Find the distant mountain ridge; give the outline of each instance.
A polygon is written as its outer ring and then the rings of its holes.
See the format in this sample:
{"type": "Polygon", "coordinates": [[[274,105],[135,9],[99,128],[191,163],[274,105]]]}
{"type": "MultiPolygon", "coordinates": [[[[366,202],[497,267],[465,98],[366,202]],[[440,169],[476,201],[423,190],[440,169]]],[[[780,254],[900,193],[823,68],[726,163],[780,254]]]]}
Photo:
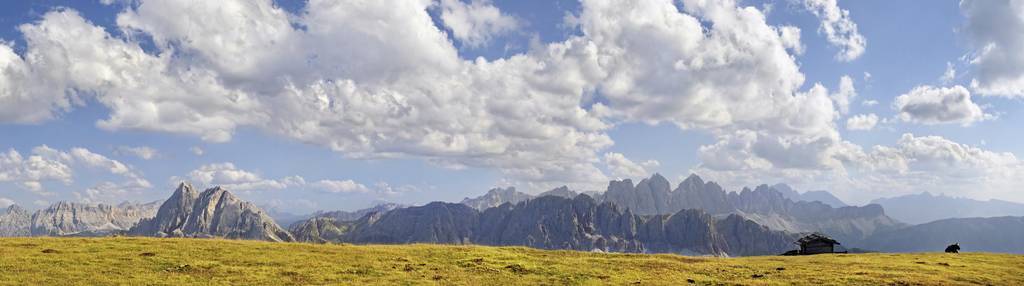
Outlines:
{"type": "Polygon", "coordinates": [[[31,236],[31,216],[29,212],[17,205],[9,205],[0,216],[0,237],[24,237],[31,236]]]}
{"type": "Polygon", "coordinates": [[[499,206],[505,203],[517,203],[534,198],[531,195],[517,191],[514,187],[510,187],[506,188],[495,188],[490,190],[485,194],[479,197],[473,198],[466,198],[460,203],[478,210],[484,210],[490,208],[499,206]]]}
{"type": "Polygon", "coordinates": [[[600,203],[585,194],[571,199],[558,196],[545,196],[512,204],[506,204],[480,211],[463,204],[434,202],[423,206],[398,209],[384,213],[372,213],[351,224],[339,235],[332,231],[333,239],[297,234],[301,241],[325,241],[359,243],[426,243],[508,245],[519,245],[547,249],[595,250],[621,252],[676,253],[710,255],[758,255],[779,253],[792,248],[793,234],[771,230],[739,216],[731,216],[721,219],[699,210],[684,210],[671,215],[642,216],[610,203],[600,203]]]}
{"type": "Polygon", "coordinates": [[[795,190],[790,186],[783,183],[778,183],[770,187],[781,193],[787,198],[794,201],[804,201],[809,202],[818,201],[836,208],[850,206],[827,191],[820,190],[801,193],[795,190]]]}
{"type": "Polygon", "coordinates": [[[632,180],[611,181],[602,201],[616,204],[644,215],[669,214],[686,209],[700,209],[713,215],[722,216],[733,214],[739,215],[775,230],[782,230],[793,233],[822,232],[840,240],[855,245],[876,232],[900,228],[903,224],[887,216],[883,208],[877,205],[835,208],[820,202],[794,201],[785,197],[782,193],[766,185],[759,186],[753,190],[745,188],[739,192],[728,192],[714,182],[706,182],[698,176],[691,175],[679,184],[675,190],[671,189],[670,184],[663,176],[656,174],[649,178],[643,179],[634,186],[632,180]]]}
{"type": "Polygon", "coordinates": [[[0,216],[0,237],[19,236],[100,236],[128,230],[141,220],[155,215],[158,202],[142,204],[123,203],[117,206],[102,204],[90,204],[66,202],[58,202],[38,211],[31,213],[16,205],[10,206],[4,214],[0,216]]]}
{"type": "Polygon", "coordinates": [[[1024,217],[1008,217],[974,218],[957,218],[940,220],[918,225],[911,226],[894,231],[876,234],[865,242],[865,246],[874,250],[890,252],[929,252],[942,251],[948,244],[959,243],[965,252],[994,252],[1024,254],[1024,217]]]}
{"type": "Polygon", "coordinates": [[[889,215],[901,221],[913,224],[918,224],[953,218],[990,217],[1013,216],[1024,216],[1024,204],[998,200],[981,201],[972,199],[951,197],[942,195],[934,195],[927,192],[890,198],[875,199],[871,203],[883,206],[889,215]]]}

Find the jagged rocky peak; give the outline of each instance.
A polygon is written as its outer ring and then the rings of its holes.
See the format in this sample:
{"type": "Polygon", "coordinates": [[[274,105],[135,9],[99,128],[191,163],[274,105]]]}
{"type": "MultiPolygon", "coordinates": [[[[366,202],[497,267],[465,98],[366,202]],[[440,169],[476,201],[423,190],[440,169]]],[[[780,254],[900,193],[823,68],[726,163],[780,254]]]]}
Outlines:
{"type": "Polygon", "coordinates": [[[262,210],[253,204],[240,199],[222,187],[211,188],[201,193],[197,193],[191,185],[186,183],[181,183],[172,195],[161,207],[156,216],[150,220],[145,220],[131,230],[132,234],[138,235],[163,237],[167,236],[176,237],[218,237],[234,239],[246,239],[276,241],[294,241],[292,235],[279,226],[262,210]]]}
{"type": "Polygon", "coordinates": [[[26,237],[31,235],[31,216],[28,211],[15,204],[12,204],[5,209],[3,213],[0,213],[0,237],[26,237]]]}
{"type": "Polygon", "coordinates": [[[154,204],[131,204],[121,207],[103,204],[90,204],[67,202],[62,201],[54,204],[33,214],[31,231],[34,236],[103,235],[128,230],[142,220],[156,215],[156,209],[154,204]]]}
{"type": "Polygon", "coordinates": [[[488,191],[485,195],[474,198],[466,198],[460,203],[478,210],[483,210],[489,208],[496,207],[506,203],[516,203],[531,199],[532,196],[518,191],[513,187],[508,187],[506,188],[495,188],[488,191]]]}
{"type": "Polygon", "coordinates": [[[571,190],[566,186],[562,186],[539,194],[538,193],[537,197],[551,196],[555,196],[567,198],[574,198],[579,194],[571,190]]]}
{"type": "Polygon", "coordinates": [[[703,188],[705,184],[702,178],[695,174],[691,174],[679,184],[678,189],[692,189],[703,188]]]}

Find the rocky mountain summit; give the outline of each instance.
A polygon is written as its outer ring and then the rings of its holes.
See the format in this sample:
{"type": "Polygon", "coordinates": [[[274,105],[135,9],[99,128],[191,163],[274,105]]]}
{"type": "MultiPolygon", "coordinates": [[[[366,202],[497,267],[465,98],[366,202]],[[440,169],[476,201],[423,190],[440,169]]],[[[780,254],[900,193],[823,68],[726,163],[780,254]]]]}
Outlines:
{"type": "Polygon", "coordinates": [[[103,236],[128,230],[143,219],[153,217],[156,213],[157,203],[140,204],[124,203],[117,206],[102,204],[90,204],[66,202],[59,202],[31,214],[21,207],[14,205],[10,206],[4,214],[0,216],[0,237],[17,236],[103,236]]]}
{"type": "Polygon", "coordinates": [[[356,221],[370,213],[374,213],[378,212],[382,213],[407,206],[394,203],[381,203],[369,208],[361,209],[354,211],[342,211],[320,212],[313,215],[313,217],[327,217],[332,218],[337,221],[356,221]]]}
{"type": "Polygon", "coordinates": [[[603,201],[613,203],[643,215],[671,214],[686,209],[699,209],[716,216],[738,215],[775,230],[787,231],[791,233],[818,232],[826,233],[842,241],[857,244],[876,232],[895,229],[903,226],[903,224],[885,215],[884,209],[877,205],[834,208],[821,202],[794,201],[785,197],[782,193],[766,185],[759,186],[753,190],[745,188],[739,192],[728,192],[716,183],[703,181],[699,176],[691,175],[673,190],[667,180],[658,173],[634,185],[631,180],[611,181],[603,197],[603,201]]]}
{"type": "Polygon", "coordinates": [[[810,202],[817,201],[826,204],[835,208],[850,206],[827,191],[820,190],[816,191],[798,192],[790,186],[784,183],[780,183],[771,186],[771,188],[781,193],[785,197],[794,201],[803,201],[810,202]]]}
{"type": "Polygon", "coordinates": [[[495,188],[488,191],[485,195],[474,198],[465,198],[461,203],[478,210],[484,210],[490,208],[499,206],[505,203],[510,203],[515,204],[533,198],[531,195],[516,191],[515,187],[510,187],[506,188],[495,188]]]}
{"type": "Polygon", "coordinates": [[[585,194],[571,199],[558,196],[546,196],[524,201],[517,204],[506,204],[480,211],[463,204],[435,202],[423,206],[398,209],[384,213],[372,213],[344,227],[327,227],[329,235],[325,237],[321,221],[307,223],[317,226],[294,230],[301,241],[398,244],[403,243],[438,243],[453,244],[514,245],[548,249],[569,249],[573,250],[648,253],[677,253],[711,255],[752,255],[780,253],[790,248],[795,235],[779,231],[774,231],[738,216],[734,216],[718,219],[701,210],[687,210],[668,215],[641,216],[610,203],[600,203],[585,194]],[[322,234],[314,235],[314,230],[322,234]]]}
{"type": "Polygon", "coordinates": [[[32,217],[32,224],[31,231],[34,236],[55,236],[84,235],[93,236],[128,230],[143,219],[155,216],[158,204],[157,202],[145,204],[132,204],[126,203],[116,206],[101,204],[95,205],[66,202],[59,202],[36,212],[32,217]]]}
{"type": "Polygon", "coordinates": [[[210,188],[201,193],[197,192],[191,185],[182,182],[171,197],[163,203],[154,218],[141,221],[137,226],[131,229],[130,234],[137,235],[163,237],[193,237],[204,238],[217,237],[235,239],[246,239],[276,241],[294,241],[292,235],[279,226],[264,212],[253,204],[240,199],[221,187],[210,188]]]}
{"type": "Polygon", "coordinates": [[[0,237],[26,237],[31,235],[31,216],[28,211],[16,205],[11,205],[6,208],[4,212],[0,214],[0,237]]]}

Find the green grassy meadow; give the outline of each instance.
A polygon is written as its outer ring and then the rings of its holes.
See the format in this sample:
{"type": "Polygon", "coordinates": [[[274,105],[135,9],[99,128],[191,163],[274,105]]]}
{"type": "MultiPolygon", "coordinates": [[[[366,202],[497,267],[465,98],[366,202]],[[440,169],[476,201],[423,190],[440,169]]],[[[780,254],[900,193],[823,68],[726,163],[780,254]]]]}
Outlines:
{"type": "Polygon", "coordinates": [[[433,285],[656,285],[716,284],[777,285],[957,285],[961,284],[1024,285],[1024,256],[987,253],[847,254],[787,257],[776,256],[733,258],[712,258],[671,255],[612,254],[566,251],[549,251],[518,247],[455,246],[439,245],[325,245],[222,240],[130,238],[0,238],[0,285],[189,285],[334,285],[338,284],[433,285]]]}

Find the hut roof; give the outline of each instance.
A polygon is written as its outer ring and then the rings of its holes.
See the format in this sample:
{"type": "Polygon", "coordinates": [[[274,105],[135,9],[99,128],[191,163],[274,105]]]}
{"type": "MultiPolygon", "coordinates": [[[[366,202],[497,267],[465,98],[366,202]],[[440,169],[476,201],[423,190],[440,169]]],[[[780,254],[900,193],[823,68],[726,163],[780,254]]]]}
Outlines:
{"type": "Polygon", "coordinates": [[[796,241],[795,244],[801,245],[815,241],[822,241],[833,244],[839,245],[839,242],[823,234],[816,232],[805,236],[796,241]]]}

